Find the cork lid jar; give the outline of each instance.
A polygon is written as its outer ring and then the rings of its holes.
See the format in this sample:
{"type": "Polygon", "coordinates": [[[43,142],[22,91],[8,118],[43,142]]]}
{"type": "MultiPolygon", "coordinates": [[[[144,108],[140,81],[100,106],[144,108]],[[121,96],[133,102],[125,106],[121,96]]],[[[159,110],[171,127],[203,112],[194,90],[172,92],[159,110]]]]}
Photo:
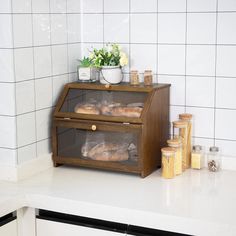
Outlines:
{"type": "Polygon", "coordinates": [[[181,113],[183,114],[179,114],[179,118],[182,120],[186,121],[190,121],[192,119],[193,115],[189,113],[181,113]]]}

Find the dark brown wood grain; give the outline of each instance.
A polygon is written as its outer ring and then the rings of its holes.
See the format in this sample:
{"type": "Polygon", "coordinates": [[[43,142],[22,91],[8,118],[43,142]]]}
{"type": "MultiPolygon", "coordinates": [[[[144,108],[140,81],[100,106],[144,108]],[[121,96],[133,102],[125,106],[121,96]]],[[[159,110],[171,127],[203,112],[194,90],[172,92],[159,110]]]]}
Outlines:
{"type": "Polygon", "coordinates": [[[117,171],[140,174],[143,177],[147,176],[161,165],[161,148],[166,145],[166,140],[168,139],[169,129],[169,84],[155,84],[152,86],[145,86],[142,84],[137,86],[133,86],[128,83],[122,83],[118,85],[110,85],[109,87],[99,83],[70,83],[65,86],[56,106],[53,117],[52,136],[53,162],[55,167],[56,166],[63,164],[102,169],[106,170],[117,171]],[[138,162],[133,164],[127,161],[119,162],[98,161],[82,158],[79,153],[77,157],[62,155],[58,153],[59,148],[58,139],[59,136],[58,129],[86,130],[91,131],[93,125],[97,126],[95,132],[99,131],[110,132],[128,133],[136,134],[138,138],[138,162]],[[148,95],[145,101],[143,110],[140,118],[118,117],[99,115],[91,115],[79,114],[72,112],[59,112],[68,93],[71,88],[80,90],[83,89],[88,89],[102,91],[126,91],[130,93],[135,92],[146,92],[148,95]]]}

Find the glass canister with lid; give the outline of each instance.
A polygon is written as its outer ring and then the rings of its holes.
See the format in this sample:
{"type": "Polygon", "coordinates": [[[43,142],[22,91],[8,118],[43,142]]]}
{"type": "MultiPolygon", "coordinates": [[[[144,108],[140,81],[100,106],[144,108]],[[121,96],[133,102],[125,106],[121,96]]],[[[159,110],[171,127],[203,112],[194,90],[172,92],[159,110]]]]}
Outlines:
{"type": "Polygon", "coordinates": [[[204,167],[204,154],[203,149],[201,145],[194,145],[192,150],[191,157],[191,168],[194,169],[200,169],[204,167]]]}
{"type": "Polygon", "coordinates": [[[167,140],[168,146],[174,148],[175,148],[176,152],[175,153],[175,175],[178,175],[182,174],[182,141],[181,137],[177,138],[176,136],[174,139],[167,140]]]}
{"type": "Polygon", "coordinates": [[[176,150],[173,148],[169,147],[165,147],[161,149],[162,155],[162,177],[167,179],[174,178],[175,174],[175,154],[176,150]]]}
{"type": "Polygon", "coordinates": [[[213,146],[209,148],[209,152],[207,156],[207,160],[208,170],[212,172],[216,172],[220,170],[221,168],[221,156],[219,152],[219,148],[215,146],[213,146]]]}
{"type": "Polygon", "coordinates": [[[183,121],[187,122],[187,138],[186,142],[187,140],[186,147],[186,157],[187,155],[186,164],[186,168],[190,168],[191,164],[191,159],[192,143],[192,119],[193,115],[188,113],[181,113],[183,114],[179,114],[179,119],[183,121]]]}
{"type": "MultiPolygon", "coordinates": [[[[188,123],[180,120],[181,121],[174,121],[173,124],[173,134],[175,137],[175,128],[178,128],[179,130],[179,135],[182,139],[182,171],[184,171],[188,168],[187,165],[188,161],[187,158],[187,129],[188,123]]],[[[189,161],[190,163],[190,160],[189,161]]]]}

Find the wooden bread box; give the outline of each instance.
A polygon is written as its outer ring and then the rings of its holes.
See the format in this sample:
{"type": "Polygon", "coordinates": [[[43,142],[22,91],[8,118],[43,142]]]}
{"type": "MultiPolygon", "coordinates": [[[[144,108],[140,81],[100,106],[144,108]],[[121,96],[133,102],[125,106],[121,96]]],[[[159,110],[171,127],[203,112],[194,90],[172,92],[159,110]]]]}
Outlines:
{"type": "Polygon", "coordinates": [[[98,83],[83,83],[75,82],[66,84],[60,96],[53,114],[52,135],[53,162],[55,167],[62,164],[73,165],[84,167],[95,168],[113,171],[118,171],[138,174],[144,177],[148,175],[161,166],[161,148],[164,147],[169,136],[169,84],[154,84],[150,86],[139,85],[133,86],[126,82],[116,85],[106,85],[98,83]]]}

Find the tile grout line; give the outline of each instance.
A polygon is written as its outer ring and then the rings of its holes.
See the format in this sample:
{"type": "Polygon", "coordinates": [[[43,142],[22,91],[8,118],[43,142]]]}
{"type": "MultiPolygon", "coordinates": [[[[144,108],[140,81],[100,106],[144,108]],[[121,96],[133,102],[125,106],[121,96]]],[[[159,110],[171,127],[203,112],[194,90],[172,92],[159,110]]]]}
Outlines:
{"type": "MultiPolygon", "coordinates": [[[[36,83],[35,79],[36,75],[35,70],[35,56],[34,39],[34,33],[33,20],[34,22],[33,16],[34,16],[33,14],[31,15],[32,27],[32,42],[33,58],[33,73],[34,77],[33,81],[34,85],[34,106],[35,112],[34,110],[35,123],[34,121],[35,125],[35,140],[37,143],[37,130],[36,113],[36,83]]],[[[38,155],[36,154],[38,153],[37,150],[37,144],[35,145],[36,159],[38,155]]],[[[33,13],[33,4],[31,0],[31,9],[32,13],[33,13]]]]}
{"type": "MultiPolygon", "coordinates": [[[[18,144],[18,140],[17,136],[18,132],[17,117],[17,107],[16,90],[16,83],[15,84],[14,89],[15,107],[15,138],[15,146],[14,150],[16,151],[15,165],[18,165],[18,148],[17,150],[18,144]]],[[[14,21],[13,14],[11,14],[11,27],[12,38],[12,42],[13,50],[12,48],[13,64],[14,82],[16,82],[16,76],[15,63],[15,51],[14,46],[15,48],[14,35],[14,21]]],[[[13,12],[13,0],[10,1],[11,7],[11,13],[13,12]]]]}
{"type": "Polygon", "coordinates": [[[215,39],[215,76],[214,93],[214,129],[213,133],[214,137],[214,145],[215,147],[216,139],[216,99],[217,93],[216,95],[217,90],[216,92],[217,86],[217,52],[218,46],[217,48],[218,34],[218,0],[216,0],[216,23],[215,28],[216,26],[215,39]]]}
{"type": "Polygon", "coordinates": [[[185,2],[186,6],[184,7],[186,7],[185,18],[185,66],[184,64],[185,70],[184,74],[185,83],[184,92],[185,90],[184,94],[185,92],[184,97],[184,101],[185,103],[184,110],[186,113],[187,97],[187,40],[188,42],[187,33],[187,29],[188,15],[187,10],[188,6],[187,4],[187,0],[185,2]]]}

